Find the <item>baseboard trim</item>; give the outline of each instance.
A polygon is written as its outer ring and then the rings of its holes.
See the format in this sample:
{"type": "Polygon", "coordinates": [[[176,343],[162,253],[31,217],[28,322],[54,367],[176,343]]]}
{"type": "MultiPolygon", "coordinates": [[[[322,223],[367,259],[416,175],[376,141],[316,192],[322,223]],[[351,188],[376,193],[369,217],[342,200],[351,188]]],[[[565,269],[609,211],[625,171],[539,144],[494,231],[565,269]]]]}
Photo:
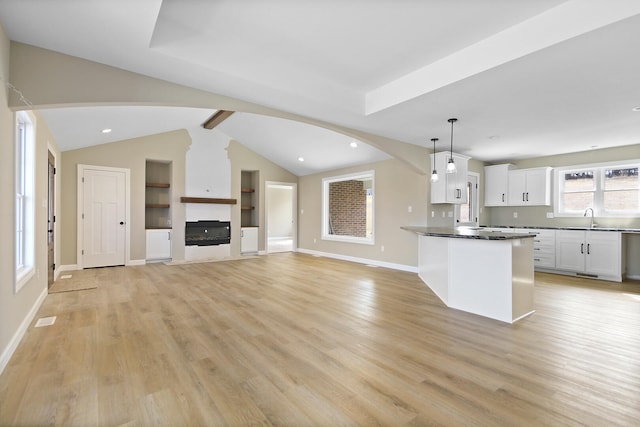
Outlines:
{"type": "Polygon", "coordinates": [[[23,320],[11,339],[7,346],[2,352],[0,356],[0,373],[1,375],[21,341],[26,333],[31,323],[34,319],[38,311],[48,294],[48,289],[45,287],[26,316],[23,320]]]}
{"type": "Polygon", "coordinates": [[[60,273],[62,272],[69,271],[73,271],[80,270],[80,268],[78,264],[75,264],[71,265],[60,265],[58,269],[60,273]]]}
{"type": "Polygon", "coordinates": [[[140,260],[129,260],[126,264],[126,266],[139,266],[144,265],[146,264],[146,260],[144,259],[140,260]]]}
{"type": "Polygon", "coordinates": [[[379,267],[389,268],[390,269],[414,273],[418,273],[418,267],[381,261],[349,256],[345,255],[310,250],[298,247],[297,252],[303,253],[316,256],[319,256],[336,259],[379,267]]]}
{"type": "Polygon", "coordinates": [[[640,275],[638,275],[632,274],[634,275],[625,275],[625,278],[632,280],[640,280],[640,275]]]}

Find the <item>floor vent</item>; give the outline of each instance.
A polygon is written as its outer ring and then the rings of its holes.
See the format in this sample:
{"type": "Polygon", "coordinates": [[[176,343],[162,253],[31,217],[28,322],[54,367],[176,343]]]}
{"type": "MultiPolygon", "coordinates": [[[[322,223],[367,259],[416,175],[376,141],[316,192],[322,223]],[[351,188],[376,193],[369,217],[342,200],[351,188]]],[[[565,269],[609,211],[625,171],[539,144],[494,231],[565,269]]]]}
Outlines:
{"type": "Polygon", "coordinates": [[[50,316],[52,317],[39,318],[35,325],[35,327],[39,327],[50,326],[54,324],[56,320],[56,316],[50,316]]]}

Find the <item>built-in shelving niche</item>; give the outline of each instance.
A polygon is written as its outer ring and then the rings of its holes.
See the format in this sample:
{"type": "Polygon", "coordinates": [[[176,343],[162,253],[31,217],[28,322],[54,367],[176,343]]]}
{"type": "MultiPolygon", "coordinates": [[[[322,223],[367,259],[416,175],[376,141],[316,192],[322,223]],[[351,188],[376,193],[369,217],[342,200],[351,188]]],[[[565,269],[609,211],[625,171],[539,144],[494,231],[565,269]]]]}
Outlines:
{"type": "Polygon", "coordinates": [[[164,229],[171,228],[171,162],[158,161],[154,160],[147,160],[145,172],[145,229],[164,229]]]}
{"type": "Polygon", "coordinates": [[[241,174],[241,227],[254,227],[258,226],[258,200],[259,178],[259,171],[242,171],[241,174]]]}

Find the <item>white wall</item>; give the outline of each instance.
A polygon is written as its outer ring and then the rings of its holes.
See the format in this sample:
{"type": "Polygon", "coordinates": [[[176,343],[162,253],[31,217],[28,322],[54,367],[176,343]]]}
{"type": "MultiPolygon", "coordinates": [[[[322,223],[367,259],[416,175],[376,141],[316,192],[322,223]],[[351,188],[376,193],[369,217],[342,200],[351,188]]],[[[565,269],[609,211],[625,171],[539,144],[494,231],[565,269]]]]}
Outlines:
{"type": "MultiPolygon", "coordinates": [[[[193,141],[186,155],[185,176],[185,196],[192,197],[219,198],[231,198],[231,164],[228,158],[227,149],[230,142],[230,138],[216,129],[210,130],[200,127],[187,129],[193,141]]],[[[186,221],[210,220],[231,221],[231,206],[220,204],[201,204],[187,203],[186,208],[186,221]]],[[[192,260],[228,257],[231,253],[229,244],[212,246],[185,246],[185,260],[192,260]]]]}

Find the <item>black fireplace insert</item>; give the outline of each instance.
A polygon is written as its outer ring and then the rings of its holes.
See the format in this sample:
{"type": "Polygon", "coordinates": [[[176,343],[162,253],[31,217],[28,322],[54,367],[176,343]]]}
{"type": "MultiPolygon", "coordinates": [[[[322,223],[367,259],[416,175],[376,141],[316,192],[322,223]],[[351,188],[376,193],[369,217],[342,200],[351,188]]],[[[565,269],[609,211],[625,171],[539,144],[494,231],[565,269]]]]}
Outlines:
{"type": "Polygon", "coordinates": [[[225,244],[229,244],[231,236],[230,225],[230,221],[206,220],[199,220],[201,221],[190,222],[186,222],[185,233],[185,246],[207,246],[225,244]]]}

